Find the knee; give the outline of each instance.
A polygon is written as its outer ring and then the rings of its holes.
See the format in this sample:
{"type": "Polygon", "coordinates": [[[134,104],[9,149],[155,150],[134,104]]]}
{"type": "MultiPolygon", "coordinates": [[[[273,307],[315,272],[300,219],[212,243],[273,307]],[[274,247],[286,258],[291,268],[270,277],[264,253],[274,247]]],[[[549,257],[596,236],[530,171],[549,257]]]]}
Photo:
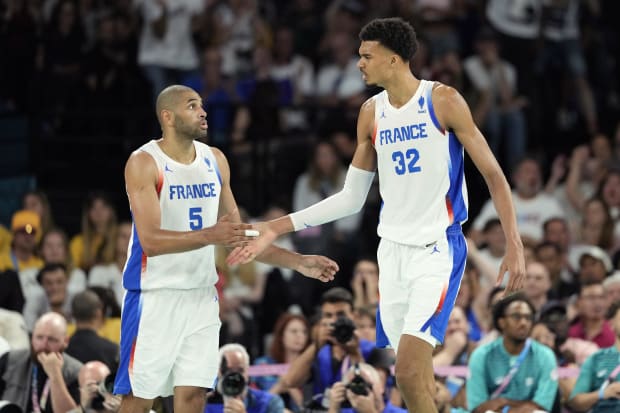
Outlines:
{"type": "Polygon", "coordinates": [[[421,369],[408,367],[409,368],[399,368],[398,363],[395,367],[395,373],[394,375],[399,388],[407,388],[410,392],[417,393],[425,393],[433,396],[436,390],[435,385],[434,376],[425,374],[421,369]]]}
{"type": "Polygon", "coordinates": [[[193,387],[189,388],[185,388],[175,394],[175,398],[178,397],[183,405],[204,405],[206,402],[206,393],[205,389],[196,387],[196,388],[193,387]]]}

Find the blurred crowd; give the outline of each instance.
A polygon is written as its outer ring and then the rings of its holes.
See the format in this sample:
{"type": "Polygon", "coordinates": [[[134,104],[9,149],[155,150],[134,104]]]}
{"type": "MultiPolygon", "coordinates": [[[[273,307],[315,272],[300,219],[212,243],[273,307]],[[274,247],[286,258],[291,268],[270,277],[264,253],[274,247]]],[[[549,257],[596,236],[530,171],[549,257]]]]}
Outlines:
{"type": "MultiPolygon", "coordinates": [[[[544,359],[543,366],[582,367],[581,374],[590,374],[614,357],[620,348],[620,318],[615,305],[620,299],[620,75],[618,64],[620,2],[610,0],[65,0],[1,0],[0,5],[0,116],[25,115],[32,123],[33,142],[48,138],[96,137],[105,144],[106,139],[125,138],[134,146],[158,135],[153,99],[166,85],[177,83],[192,87],[204,98],[209,126],[208,144],[222,148],[231,162],[232,186],[246,221],[272,219],[303,208],[340,190],[356,144],[355,123],[360,104],[378,90],[365,87],[357,67],[357,34],[362,25],[374,17],[400,16],[412,22],[419,36],[419,50],[411,64],[414,75],[456,87],[468,102],[475,120],[511,181],[518,224],[525,245],[527,269],[522,301],[497,307],[502,288],[495,283],[506,247],[501,226],[478,174],[469,173],[470,221],[464,226],[468,237],[468,264],[443,345],[436,349],[434,367],[457,366],[484,369],[485,357],[498,357],[489,345],[525,334],[550,349],[554,359],[544,359]],[[511,305],[521,313],[511,318],[511,305]]],[[[278,364],[297,363],[285,375],[250,378],[250,388],[281,395],[287,409],[340,409],[352,377],[363,376],[376,392],[380,411],[402,405],[390,371],[394,353],[374,349],[379,270],[375,261],[377,220],[381,201],[375,183],[362,212],[331,224],[310,228],[277,240],[280,245],[303,253],[328,255],[341,265],[335,282],[324,286],[297,273],[254,262],[232,267],[225,264],[226,250],[217,249],[222,326],[221,344],[237,343],[247,352],[247,365],[278,364]],[[354,321],[356,334],[349,341],[339,342],[332,334],[339,316],[354,321]]],[[[81,362],[99,361],[114,372],[119,339],[120,307],[123,295],[121,276],[132,228],[114,200],[125,195],[121,186],[113,193],[77,187],[84,200],[79,228],[70,227],[43,187],[25,192],[0,233],[0,350],[43,349],[35,342],[37,329],[51,325],[60,338],[70,335],[69,345],[57,348],[81,362]]],[[[599,390],[606,377],[588,378],[560,378],[559,387],[540,390],[548,411],[586,411],[602,400],[620,398],[620,392],[608,382],[592,405],[580,395],[599,390]]],[[[473,411],[493,393],[484,393],[480,381],[468,387],[463,377],[438,377],[437,407],[444,413],[458,408],[473,411]]],[[[80,398],[77,363],[73,383],[66,383],[76,401],[80,398]]],[[[89,364],[84,373],[105,371],[89,364]]],[[[537,375],[531,389],[547,381],[537,375]]],[[[6,391],[6,382],[0,379],[0,394],[6,391]]],[[[512,392],[510,397],[535,397],[512,392]]]]}

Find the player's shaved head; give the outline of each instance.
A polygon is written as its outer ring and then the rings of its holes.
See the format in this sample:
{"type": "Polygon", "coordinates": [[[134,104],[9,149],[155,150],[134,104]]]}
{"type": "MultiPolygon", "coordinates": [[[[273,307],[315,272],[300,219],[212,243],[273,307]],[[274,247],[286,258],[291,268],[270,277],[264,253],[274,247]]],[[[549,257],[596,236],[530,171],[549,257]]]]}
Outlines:
{"type": "Polygon", "coordinates": [[[158,118],[161,124],[161,114],[162,110],[168,110],[174,112],[175,107],[178,107],[179,100],[183,94],[189,93],[195,93],[194,89],[181,85],[172,85],[162,90],[158,96],[156,103],[156,110],[158,118]]]}

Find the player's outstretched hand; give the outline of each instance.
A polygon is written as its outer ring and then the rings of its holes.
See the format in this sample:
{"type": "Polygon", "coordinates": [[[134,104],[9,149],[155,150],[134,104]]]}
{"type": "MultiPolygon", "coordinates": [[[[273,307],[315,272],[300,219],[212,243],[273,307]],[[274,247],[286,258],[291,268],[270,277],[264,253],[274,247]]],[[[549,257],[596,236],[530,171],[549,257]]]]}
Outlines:
{"type": "Polygon", "coordinates": [[[258,230],[258,236],[251,238],[249,242],[245,242],[242,246],[237,246],[228,256],[226,260],[228,265],[235,265],[248,263],[253,260],[259,255],[277,238],[277,234],[272,230],[270,229],[268,224],[264,222],[253,224],[253,228],[258,230]]]}
{"type": "Polygon", "coordinates": [[[506,254],[500,267],[496,285],[501,283],[505,273],[507,270],[509,274],[509,278],[504,294],[507,295],[516,292],[522,289],[525,275],[525,264],[522,247],[519,248],[508,246],[507,245],[506,254]]]}
{"type": "Polygon", "coordinates": [[[237,211],[230,212],[232,213],[221,216],[215,225],[207,229],[214,244],[224,245],[230,247],[242,247],[255,238],[256,237],[250,235],[252,230],[254,230],[253,225],[237,222],[232,222],[231,219],[232,214],[237,211]]]}
{"type": "Polygon", "coordinates": [[[339,268],[337,263],[327,257],[315,255],[304,255],[299,266],[296,270],[307,277],[316,279],[323,282],[328,282],[333,280],[335,275],[339,268]]]}

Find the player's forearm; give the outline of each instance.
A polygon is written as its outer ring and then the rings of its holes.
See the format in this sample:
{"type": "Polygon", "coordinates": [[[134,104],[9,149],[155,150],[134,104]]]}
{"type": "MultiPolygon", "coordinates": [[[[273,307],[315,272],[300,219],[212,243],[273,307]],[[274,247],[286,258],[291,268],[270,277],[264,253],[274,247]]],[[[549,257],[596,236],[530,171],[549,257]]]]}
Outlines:
{"type": "Polygon", "coordinates": [[[585,393],[578,394],[567,402],[567,405],[572,409],[578,412],[584,412],[589,410],[598,402],[599,398],[598,390],[593,392],[585,393]]]}
{"type": "Polygon", "coordinates": [[[522,244],[520,235],[518,231],[516,220],[516,214],[512,200],[510,188],[503,174],[499,170],[485,178],[496,210],[504,232],[508,246],[518,246],[522,248],[522,244]]]}
{"type": "Polygon", "coordinates": [[[207,228],[197,231],[174,231],[158,229],[149,231],[141,236],[139,235],[141,246],[145,255],[149,257],[168,254],[184,252],[197,249],[212,244],[219,244],[218,239],[212,228],[207,228]]]}
{"type": "Polygon", "coordinates": [[[274,245],[270,245],[261,255],[256,258],[256,260],[273,266],[287,268],[295,270],[299,267],[301,260],[301,255],[298,253],[278,247],[274,245]]]}

